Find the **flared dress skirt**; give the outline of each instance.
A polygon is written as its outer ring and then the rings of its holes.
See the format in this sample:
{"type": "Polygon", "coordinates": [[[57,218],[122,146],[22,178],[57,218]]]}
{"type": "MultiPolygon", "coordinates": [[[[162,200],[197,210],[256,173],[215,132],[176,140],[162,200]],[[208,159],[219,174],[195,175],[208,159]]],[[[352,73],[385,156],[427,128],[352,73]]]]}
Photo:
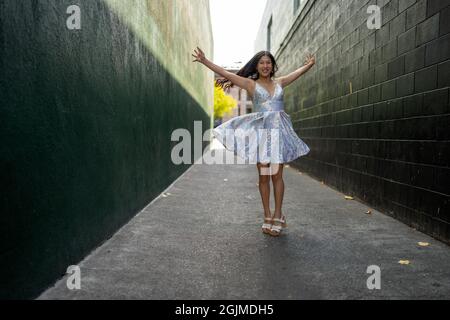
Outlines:
{"type": "Polygon", "coordinates": [[[262,111],[236,117],[228,121],[213,129],[214,136],[223,144],[225,148],[241,158],[247,163],[262,163],[266,164],[271,163],[288,163],[302,156],[306,155],[311,151],[308,146],[296,133],[293,128],[291,117],[283,111],[262,111]]]}

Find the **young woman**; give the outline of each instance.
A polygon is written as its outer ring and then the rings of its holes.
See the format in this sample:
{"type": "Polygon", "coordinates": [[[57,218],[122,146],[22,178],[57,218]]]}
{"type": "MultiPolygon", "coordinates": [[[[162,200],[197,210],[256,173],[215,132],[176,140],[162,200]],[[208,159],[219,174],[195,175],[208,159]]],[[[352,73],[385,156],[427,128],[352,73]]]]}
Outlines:
{"type": "Polygon", "coordinates": [[[202,50],[198,46],[193,55],[195,62],[199,62],[226,79],[216,80],[216,85],[226,89],[235,85],[247,91],[252,98],[255,112],[231,119],[213,130],[214,135],[228,150],[245,159],[256,159],[259,176],[259,187],[265,216],[262,231],[273,236],[279,236],[286,225],[286,219],[282,212],[282,205],[284,194],[283,169],[285,164],[309,153],[310,149],[297,135],[294,131],[290,117],[284,111],[284,88],[291,84],[315,65],[315,58],[311,55],[307,56],[304,66],[287,76],[274,78],[278,69],[275,59],[271,53],[264,51],[258,53],[236,74],[227,71],[208,60],[202,50]],[[275,211],[273,217],[270,209],[270,179],[274,187],[275,211]],[[244,140],[250,136],[249,146],[247,145],[243,148],[235,147],[236,140],[244,140]],[[267,148],[261,148],[261,141],[269,144],[267,148]],[[255,131],[256,135],[248,135],[248,131],[255,131]],[[231,131],[232,139],[229,139],[231,131]],[[261,153],[261,149],[266,150],[261,153]]]}

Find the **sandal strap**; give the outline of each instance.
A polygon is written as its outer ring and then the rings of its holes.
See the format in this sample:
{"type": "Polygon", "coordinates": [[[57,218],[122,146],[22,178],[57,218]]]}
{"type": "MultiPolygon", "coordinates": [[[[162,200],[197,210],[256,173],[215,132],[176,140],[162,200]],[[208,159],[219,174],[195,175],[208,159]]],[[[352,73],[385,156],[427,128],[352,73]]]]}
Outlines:
{"type": "Polygon", "coordinates": [[[272,225],[271,229],[272,231],[281,232],[282,228],[283,230],[282,226],[280,226],[272,225]]]}

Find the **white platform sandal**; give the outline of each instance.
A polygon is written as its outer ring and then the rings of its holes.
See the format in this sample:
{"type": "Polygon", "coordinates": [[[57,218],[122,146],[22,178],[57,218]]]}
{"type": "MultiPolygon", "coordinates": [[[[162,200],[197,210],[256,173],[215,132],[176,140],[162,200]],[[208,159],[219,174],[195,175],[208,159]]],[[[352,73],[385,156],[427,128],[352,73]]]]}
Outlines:
{"type": "Polygon", "coordinates": [[[264,221],[265,222],[262,226],[262,232],[266,234],[270,234],[271,228],[272,228],[273,218],[265,218],[264,221]]]}
{"type": "Polygon", "coordinates": [[[269,234],[275,237],[276,237],[280,235],[283,229],[287,228],[286,217],[284,216],[280,219],[276,219],[278,218],[273,219],[273,223],[272,225],[269,234]]]}

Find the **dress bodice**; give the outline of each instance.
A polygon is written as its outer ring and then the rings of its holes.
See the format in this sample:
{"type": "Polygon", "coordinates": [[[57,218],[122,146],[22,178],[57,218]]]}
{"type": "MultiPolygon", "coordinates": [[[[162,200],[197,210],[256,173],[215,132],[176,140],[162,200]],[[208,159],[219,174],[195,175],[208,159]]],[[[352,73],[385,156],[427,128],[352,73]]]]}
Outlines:
{"type": "Polygon", "coordinates": [[[280,111],[284,111],[284,90],[278,82],[275,82],[275,91],[272,97],[269,92],[261,85],[257,81],[256,83],[255,92],[252,100],[254,107],[254,112],[263,112],[280,111]]]}

